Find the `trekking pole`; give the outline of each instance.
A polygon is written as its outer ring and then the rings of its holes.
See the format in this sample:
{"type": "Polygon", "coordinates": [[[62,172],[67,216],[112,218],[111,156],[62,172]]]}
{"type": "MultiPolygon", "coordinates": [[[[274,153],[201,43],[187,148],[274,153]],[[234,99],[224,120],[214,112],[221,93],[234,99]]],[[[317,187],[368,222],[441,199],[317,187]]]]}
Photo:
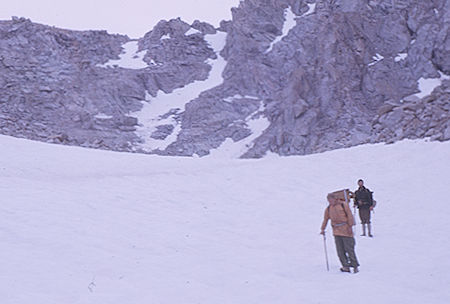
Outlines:
{"type": "Polygon", "coordinates": [[[326,236],[324,232],[323,236],[324,244],[324,248],[326,263],[327,271],[329,271],[329,267],[328,256],[327,251],[326,240],[326,236]]]}

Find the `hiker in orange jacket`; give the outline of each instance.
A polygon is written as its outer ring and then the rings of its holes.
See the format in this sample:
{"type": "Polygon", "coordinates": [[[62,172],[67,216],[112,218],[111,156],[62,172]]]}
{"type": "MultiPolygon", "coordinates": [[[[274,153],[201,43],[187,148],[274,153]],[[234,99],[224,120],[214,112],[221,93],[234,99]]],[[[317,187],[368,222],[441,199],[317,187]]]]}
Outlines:
{"type": "Polygon", "coordinates": [[[335,241],[337,253],[342,265],[341,272],[350,272],[350,267],[352,267],[354,273],[357,273],[359,264],[355,252],[355,241],[353,234],[352,226],[354,225],[354,219],[351,211],[347,203],[338,199],[336,195],[331,193],[327,197],[329,204],[324,213],[324,219],[321,228],[321,234],[325,234],[325,229],[329,220],[331,219],[331,224],[335,241]]]}

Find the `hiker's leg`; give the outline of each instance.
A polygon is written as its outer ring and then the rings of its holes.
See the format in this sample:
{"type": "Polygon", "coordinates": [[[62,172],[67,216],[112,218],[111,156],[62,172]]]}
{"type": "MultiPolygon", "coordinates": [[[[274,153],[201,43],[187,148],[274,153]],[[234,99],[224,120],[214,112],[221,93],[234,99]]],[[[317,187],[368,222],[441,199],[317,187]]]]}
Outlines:
{"type": "Polygon", "coordinates": [[[345,248],[344,239],[346,237],[339,236],[335,236],[335,241],[337,253],[340,261],[343,267],[349,267],[348,257],[347,257],[345,248]]]}
{"type": "Polygon", "coordinates": [[[355,252],[355,239],[352,237],[343,237],[345,238],[343,241],[344,246],[345,250],[348,255],[350,262],[350,266],[353,267],[358,267],[359,265],[355,252]]]}
{"type": "Polygon", "coordinates": [[[369,208],[367,216],[368,233],[369,237],[370,237],[374,236],[372,234],[371,227],[372,229],[371,224],[371,211],[369,208]]]}
{"type": "Polygon", "coordinates": [[[366,236],[366,224],[361,224],[361,225],[363,228],[363,234],[362,232],[361,236],[366,236]]]}
{"type": "Polygon", "coordinates": [[[363,210],[362,208],[359,208],[358,211],[361,223],[361,224],[365,224],[363,210]]]}

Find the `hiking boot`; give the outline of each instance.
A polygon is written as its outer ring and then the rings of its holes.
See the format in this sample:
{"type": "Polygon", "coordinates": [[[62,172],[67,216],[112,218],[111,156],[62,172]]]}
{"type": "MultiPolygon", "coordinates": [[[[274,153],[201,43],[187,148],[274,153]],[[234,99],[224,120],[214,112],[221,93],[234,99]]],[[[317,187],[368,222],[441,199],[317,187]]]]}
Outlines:
{"type": "Polygon", "coordinates": [[[344,267],[340,268],[341,273],[342,272],[346,272],[350,273],[350,268],[348,267],[344,267]]]}
{"type": "Polygon", "coordinates": [[[354,273],[358,273],[359,271],[358,267],[354,267],[353,272],[354,273]]]}

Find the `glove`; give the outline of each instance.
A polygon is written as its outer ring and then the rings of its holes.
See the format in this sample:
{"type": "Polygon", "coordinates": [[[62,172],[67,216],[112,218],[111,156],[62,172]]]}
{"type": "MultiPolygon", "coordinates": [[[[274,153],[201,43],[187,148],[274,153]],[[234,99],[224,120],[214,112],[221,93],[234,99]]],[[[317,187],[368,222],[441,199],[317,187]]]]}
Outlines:
{"type": "Polygon", "coordinates": [[[325,231],[323,230],[321,230],[320,234],[323,235],[325,235],[325,231]]]}

